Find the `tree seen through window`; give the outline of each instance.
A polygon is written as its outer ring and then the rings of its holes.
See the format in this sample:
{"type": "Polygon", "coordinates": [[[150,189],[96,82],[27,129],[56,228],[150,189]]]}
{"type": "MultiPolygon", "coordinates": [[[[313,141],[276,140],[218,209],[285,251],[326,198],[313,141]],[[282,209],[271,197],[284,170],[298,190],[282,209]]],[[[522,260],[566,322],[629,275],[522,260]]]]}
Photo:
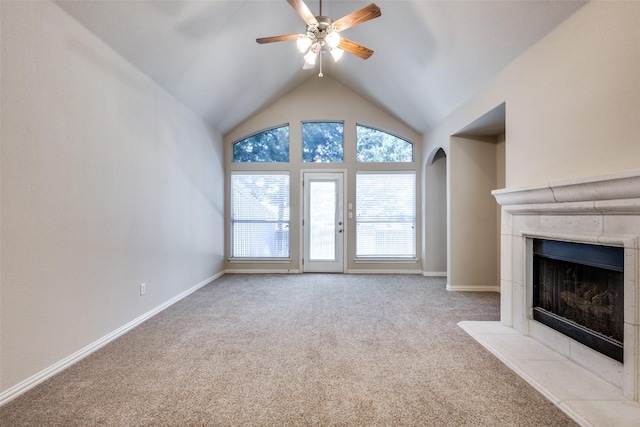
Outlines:
{"type": "Polygon", "coordinates": [[[358,162],[413,162],[413,144],[410,142],[396,136],[380,130],[364,126],[357,125],[356,131],[357,139],[356,147],[357,151],[356,156],[358,162]]]}
{"type": "Polygon", "coordinates": [[[233,162],[289,162],[289,125],[279,127],[270,129],[256,134],[237,142],[233,146],[233,162]]]}
{"type": "Polygon", "coordinates": [[[342,122],[304,122],[302,126],[303,142],[302,146],[303,156],[303,162],[343,162],[344,132],[344,126],[342,122]]]}

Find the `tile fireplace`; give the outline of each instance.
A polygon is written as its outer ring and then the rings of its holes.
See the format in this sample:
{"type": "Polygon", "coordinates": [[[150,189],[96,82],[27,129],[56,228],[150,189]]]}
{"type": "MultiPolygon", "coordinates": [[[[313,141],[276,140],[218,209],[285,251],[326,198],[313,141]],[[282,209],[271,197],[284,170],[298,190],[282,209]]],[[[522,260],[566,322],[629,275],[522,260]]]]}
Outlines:
{"type": "Polygon", "coordinates": [[[495,190],[493,195],[502,207],[501,248],[501,323],[524,335],[532,338],[571,360],[618,388],[630,400],[640,402],[640,290],[638,276],[640,269],[640,170],[611,175],[514,190],[495,190]],[[587,261],[572,259],[576,249],[587,251],[587,261]]]}

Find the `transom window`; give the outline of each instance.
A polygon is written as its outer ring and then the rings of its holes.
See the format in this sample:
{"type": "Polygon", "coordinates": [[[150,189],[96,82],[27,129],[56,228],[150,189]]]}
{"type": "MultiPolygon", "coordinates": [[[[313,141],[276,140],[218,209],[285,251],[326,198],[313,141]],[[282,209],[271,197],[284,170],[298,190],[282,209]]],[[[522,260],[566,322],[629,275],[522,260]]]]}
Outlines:
{"type": "Polygon", "coordinates": [[[358,162],[413,162],[413,144],[406,140],[386,132],[366,126],[357,125],[356,130],[356,157],[358,162]]]}
{"type": "Polygon", "coordinates": [[[289,223],[290,219],[289,176],[288,172],[259,173],[240,173],[234,172],[231,176],[231,257],[240,258],[288,258],[290,254],[289,249],[289,223]]]}
{"type": "Polygon", "coordinates": [[[235,143],[233,146],[233,162],[289,162],[289,126],[285,125],[260,132],[235,143]]]}
{"type": "Polygon", "coordinates": [[[303,162],[343,162],[344,140],[344,126],[343,122],[303,122],[302,127],[302,140],[303,162]]]}

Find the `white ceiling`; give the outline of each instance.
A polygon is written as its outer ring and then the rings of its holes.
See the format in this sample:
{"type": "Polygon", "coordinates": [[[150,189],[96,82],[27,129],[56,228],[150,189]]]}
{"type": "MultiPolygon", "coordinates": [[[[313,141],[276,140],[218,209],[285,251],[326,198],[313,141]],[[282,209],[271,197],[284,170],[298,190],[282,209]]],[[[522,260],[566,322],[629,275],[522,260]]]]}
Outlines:
{"type": "MultiPolygon", "coordinates": [[[[302,70],[302,56],[296,49],[294,40],[258,46],[254,39],[260,37],[305,32],[305,24],[285,0],[109,1],[60,1],[59,5],[133,64],[203,117],[222,133],[226,133],[259,110],[310,78],[318,78],[317,70],[302,70]]],[[[346,53],[337,65],[325,59],[324,72],[419,132],[428,130],[481,88],[490,78],[583,5],[581,1],[520,0],[506,1],[466,1],[374,0],[382,10],[382,17],[344,31],[342,35],[376,51],[367,61],[346,53]]],[[[322,14],[336,19],[367,5],[372,1],[324,0],[322,14]]],[[[319,13],[319,1],[306,0],[314,15],[319,13]]]]}

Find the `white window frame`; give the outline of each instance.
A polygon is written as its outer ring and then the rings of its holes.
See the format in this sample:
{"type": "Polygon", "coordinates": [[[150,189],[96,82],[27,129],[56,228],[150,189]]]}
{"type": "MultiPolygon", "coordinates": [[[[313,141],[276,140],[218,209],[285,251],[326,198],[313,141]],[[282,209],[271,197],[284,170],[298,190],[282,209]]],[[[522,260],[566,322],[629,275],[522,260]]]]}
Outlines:
{"type": "Polygon", "coordinates": [[[417,182],[417,172],[414,170],[396,170],[392,171],[389,170],[385,171],[356,171],[356,225],[355,240],[356,249],[355,262],[371,262],[386,261],[409,262],[413,263],[417,261],[417,244],[418,240],[417,231],[417,191],[418,187],[417,182]],[[414,187],[413,202],[413,220],[412,224],[413,234],[413,254],[409,255],[358,255],[358,225],[360,222],[358,204],[358,176],[367,175],[400,175],[402,174],[410,175],[414,178],[413,183],[414,187]]]}
{"type": "Polygon", "coordinates": [[[229,246],[229,261],[238,262],[246,261],[255,262],[263,261],[268,262],[279,261],[288,262],[291,258],[291,235],[290,231],[291,219],[291,180],[289,171],[280,171],[261,170],[257,171],[231,171],[230,176],[230,220],[229,227],[230,233],[229,246]],[[269,175],[282,175],[287,176],[289,182],[288,191],[288,197],[289,209],[287,221],[259,220],[240,220],[236,221],[234,217],[234,186],[233,181],[234,177],[239,175],[256,175],[260,176],[269,175]],[[285,256],[273,257],[258,257],[234,256],[234,223],[284,223],[288,232],[288,254],[285,256]]]}

